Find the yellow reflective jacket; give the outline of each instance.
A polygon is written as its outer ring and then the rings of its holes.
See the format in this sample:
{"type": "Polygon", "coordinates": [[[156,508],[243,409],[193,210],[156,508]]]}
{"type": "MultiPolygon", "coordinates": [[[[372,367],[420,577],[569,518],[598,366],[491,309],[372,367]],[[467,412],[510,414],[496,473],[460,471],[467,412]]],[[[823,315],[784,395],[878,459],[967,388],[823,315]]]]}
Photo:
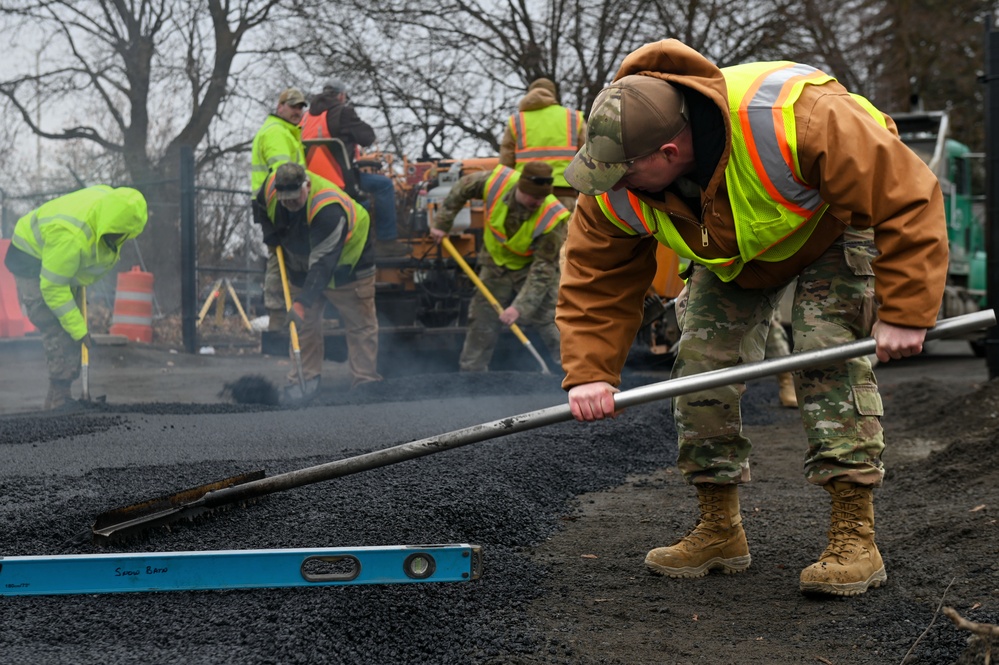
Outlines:
{"type": "Polygon", "coordinates": [[[255,196],[263,184],[269,172],[275,171],[281,163],[291,162],[306,166],[304,147],[301,137],[301,128],[274,114],[270,114],[253,139],[251,155],[251,190],[255,196]]]}
{"type": "Polygon", "coordinates": [[[120,259],[120,249],[125,240],[137,237],[143,230],[147,221],[147,204],[141,193],[131,188],[100,185],[80,190],[49,201],[18,220],[12,240],[12,246],[40,261],[40,289],[46,304],[75,341],[87,335],[87,325],[74,299],[73,288],[92,284],[109,272],[120,259]],[[103,238],[109,235],[120,235],[112,244],[103,238]]]}

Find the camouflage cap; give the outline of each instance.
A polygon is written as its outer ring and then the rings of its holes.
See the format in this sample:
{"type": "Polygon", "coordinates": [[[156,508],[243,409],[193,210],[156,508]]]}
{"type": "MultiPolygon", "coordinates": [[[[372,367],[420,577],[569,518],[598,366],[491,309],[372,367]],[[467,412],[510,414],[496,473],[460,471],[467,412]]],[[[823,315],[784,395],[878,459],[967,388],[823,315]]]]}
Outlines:
{"type": "Polygon", "coordinates": [[[279,97],[278,104],[287,104],[291,106],[300,106],[304,107],[308,105],[304,95],[298,88],[288,88],[281,93],[279,97]]]}
{"type": "Polygon", "coordinates": [[[610,190],[624,175],[629,167],[628,162],[647,156],[675,138],[688,125],[689,115],[684,96],[676,87],[658,78],[640,75],[631,75],[622,78],[601,91],[594,102],[587,123],[587,141],[566,169],[563,177],[579,192],[589,195],[596,195],[610,190]]]}
{"type": "Polygon", "coordinates": [[[307,178],[305,168],[298,164],[291,162],[285,162],[278,167],[275,173],[274,185],[276,192],[276,198],[279,200],[292,200],[297,199],[300,195],[300,190],[307,178]]]}

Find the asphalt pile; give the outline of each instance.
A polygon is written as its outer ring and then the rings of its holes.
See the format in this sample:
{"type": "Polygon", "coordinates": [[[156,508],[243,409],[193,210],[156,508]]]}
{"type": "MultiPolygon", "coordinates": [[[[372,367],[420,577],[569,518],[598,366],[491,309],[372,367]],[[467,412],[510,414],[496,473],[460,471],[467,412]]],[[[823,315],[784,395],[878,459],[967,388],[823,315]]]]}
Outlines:
{"type": "MultiPolygon", "coordinates": [[[[609,571],[601,581],[581,577],[599,569],[579,562],[586,543],[565,550],[565,557],[535,554],[584,514],[579,496],[621,486],[628,478],[676,465],[675,429],[666,401],[631,408],[615,421],[555,424],[284,492],[107,547],[76,539],[104,511],[256,469],[274,475],[565,402],[556,378],[521,372],[493,372],[480,375],[437,374],[387,380],[348,392],[325,386],[306,408],[240,404],[90,404],[67,413],[0,417],[0,555],[37,555],[468,543],[483,547],[484,573],[478,581],[310,588],[17,597],[3,598],[0,647],[3,663],[294,663],[393,664],[626,663],[612,653],[574,642],[561,624],[538,617],[539,605],[553,617],[579,602],[579,588],[614,589],[629,605],[629,613],[597,618],[623,630],[635,623],[644,641],[658,630],[687,639],[661,662],[697,662],[701,641],[714,639],[685,616],[697,606],[724,617],[725,632],[745,633],[746,611],[774,618],[768,625],[809,662],[810,648],[841,635],[863,646],[853,662],[880,663],[885,653],[904,653],[927,627],[951,575],[995,588],[995,527],[988,514],[999,479],[993,465],[982,464],[999,446],[994,423],[999,394],[994,385],[974,396],[976,415],[945,412],[955,400],[934,390],[941,411],[925,399],[931,387],[916,385],[893,395],[895,413],[907,413],[913,399],[922,409],[911,436],[945,421],[955,434],[950,446],[923,461],[894,467],[878,507],[890,517],[882,531],[891,566],[889,586],[850,601],[805,599],[784,586],[786,569],[765,563],[811,556],[826,519],[826,505],[815,498],[815,488],[762,475],[747,494],[747,521],[756,537],[752,572],[690,584],[650,583],[640,576],[644,534],[621,534],[620,552],[600,564],[609,571]],[[772,586],[773,609],[747,602],[772,586]],[[968,555],[981,564],[966,572],[968,555]]],[[[920,639],[912,663],[954,663],[966,646],[966,636],[940,619],[920,639]]],[[[656,488],[655,504],[677,507],[638,528],[679,534],[693,522],[690,489],[671,482],[656,488]]],[[[746,426],[795,421],[795,412],[777,407],[774,381],[752,382],[742,401],[746,426]]],[[[957,605],[971,621],[996,623],[992,606],[957,605]]],[[[633,374],[622,387],[637,387],[647,379],[633,374]]],[[[767,455],[769,445],[761,439],[756,455],[767,455]]],[[[961,599],[956,587],[947,601],[961,599]]]]}
{"type": "MultiPolygon", "coordinates": [[[[92,468],[80,476],[52,468],[47,476],[0,475],[5,528],[0,533],[0,552],[12,555],[362,546],[468,542],[484,547],[484,577],[467,583],[354,586],[331,588],[79,595],[5,598],[0,644],[6,663],[154,662],[215,663],[440,663],[503,662],[537,653],[545,642],[526,612],[549,571],[529,559],[529,548],[550,536],[573,510],[577,494],[617,486],[630,473],[643,473],[674,462],[674,431],[664,403],[632,408],[622,419],[589,425],[564,423],[265,497],[250,506],[229,509],[195,523],[154,530],[133,541],[105,548],[71,542],[102,511],[247,470],[247,461],[239,458],[162,465],[92,468]]],[[[77,436],[102,439],[113,447],[124,434],[131,441],[153,440],[173,428],[177,437],[206,437],[214,418],[236,439],[256,436],[245,405],[196,406],[153,404],[120,408],[97,404],[64,416],[39,415],[2,420],[4,446],[71,446],[77,436]]],[[[503,395],[531,395],[540,409],[565,400],[555,378],[515,373],[491,373],[478,376],[436,375],[387,382],[349,393],[324,394],[293,416],[300,421],[319,419],[331,431],[359,405],[379,405],[378,413],[403,431],[433,404],[444,410],[450,398],[492,401],[503,395]]],[[[271,458],[252,461],[274,473],[328,462],[328,457],[284,458],[278,443],[271,458]]],[[[555,662],[573,663],[572,649],[564,645],[547,654],[555,662]]],[[[383,447],[374,442],[345,455],[383,447]]]]}

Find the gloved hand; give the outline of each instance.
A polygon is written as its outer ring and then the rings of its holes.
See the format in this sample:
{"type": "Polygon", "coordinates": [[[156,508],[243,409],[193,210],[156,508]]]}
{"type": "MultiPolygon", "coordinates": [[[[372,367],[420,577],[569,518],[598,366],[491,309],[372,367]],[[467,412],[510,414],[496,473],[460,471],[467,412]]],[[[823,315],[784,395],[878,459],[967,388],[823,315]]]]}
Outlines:
{"type": "Polygon", "coordinates": [[[79,340],[81,344],[85,345],[87,348],[89,350],[93,349],[93,342],[89,332],[83,337],[79,340]]]}
{"type": "Polygon", "coordinates": [[[301,329],[304,325],[305,321],[305,309],[302,303],[295,301],[287,314],[286,321],[289,323],[294,322],[297,329],[301,329]]]}

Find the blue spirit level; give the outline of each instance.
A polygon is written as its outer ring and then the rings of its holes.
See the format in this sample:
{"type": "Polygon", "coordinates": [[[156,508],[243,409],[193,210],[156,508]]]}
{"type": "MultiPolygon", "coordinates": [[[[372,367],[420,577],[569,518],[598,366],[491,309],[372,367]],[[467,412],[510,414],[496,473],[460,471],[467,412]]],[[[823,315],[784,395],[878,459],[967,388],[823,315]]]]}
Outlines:
{"type": "Polygon", "coordinates": [[[480,578],[482,563],[481,546],[466,544],[242,550],[0,557],[0,596],[33,595],[89,594],[152,591],[205,590],[413,583],[424,582],[462,582],[480,578]]]}

